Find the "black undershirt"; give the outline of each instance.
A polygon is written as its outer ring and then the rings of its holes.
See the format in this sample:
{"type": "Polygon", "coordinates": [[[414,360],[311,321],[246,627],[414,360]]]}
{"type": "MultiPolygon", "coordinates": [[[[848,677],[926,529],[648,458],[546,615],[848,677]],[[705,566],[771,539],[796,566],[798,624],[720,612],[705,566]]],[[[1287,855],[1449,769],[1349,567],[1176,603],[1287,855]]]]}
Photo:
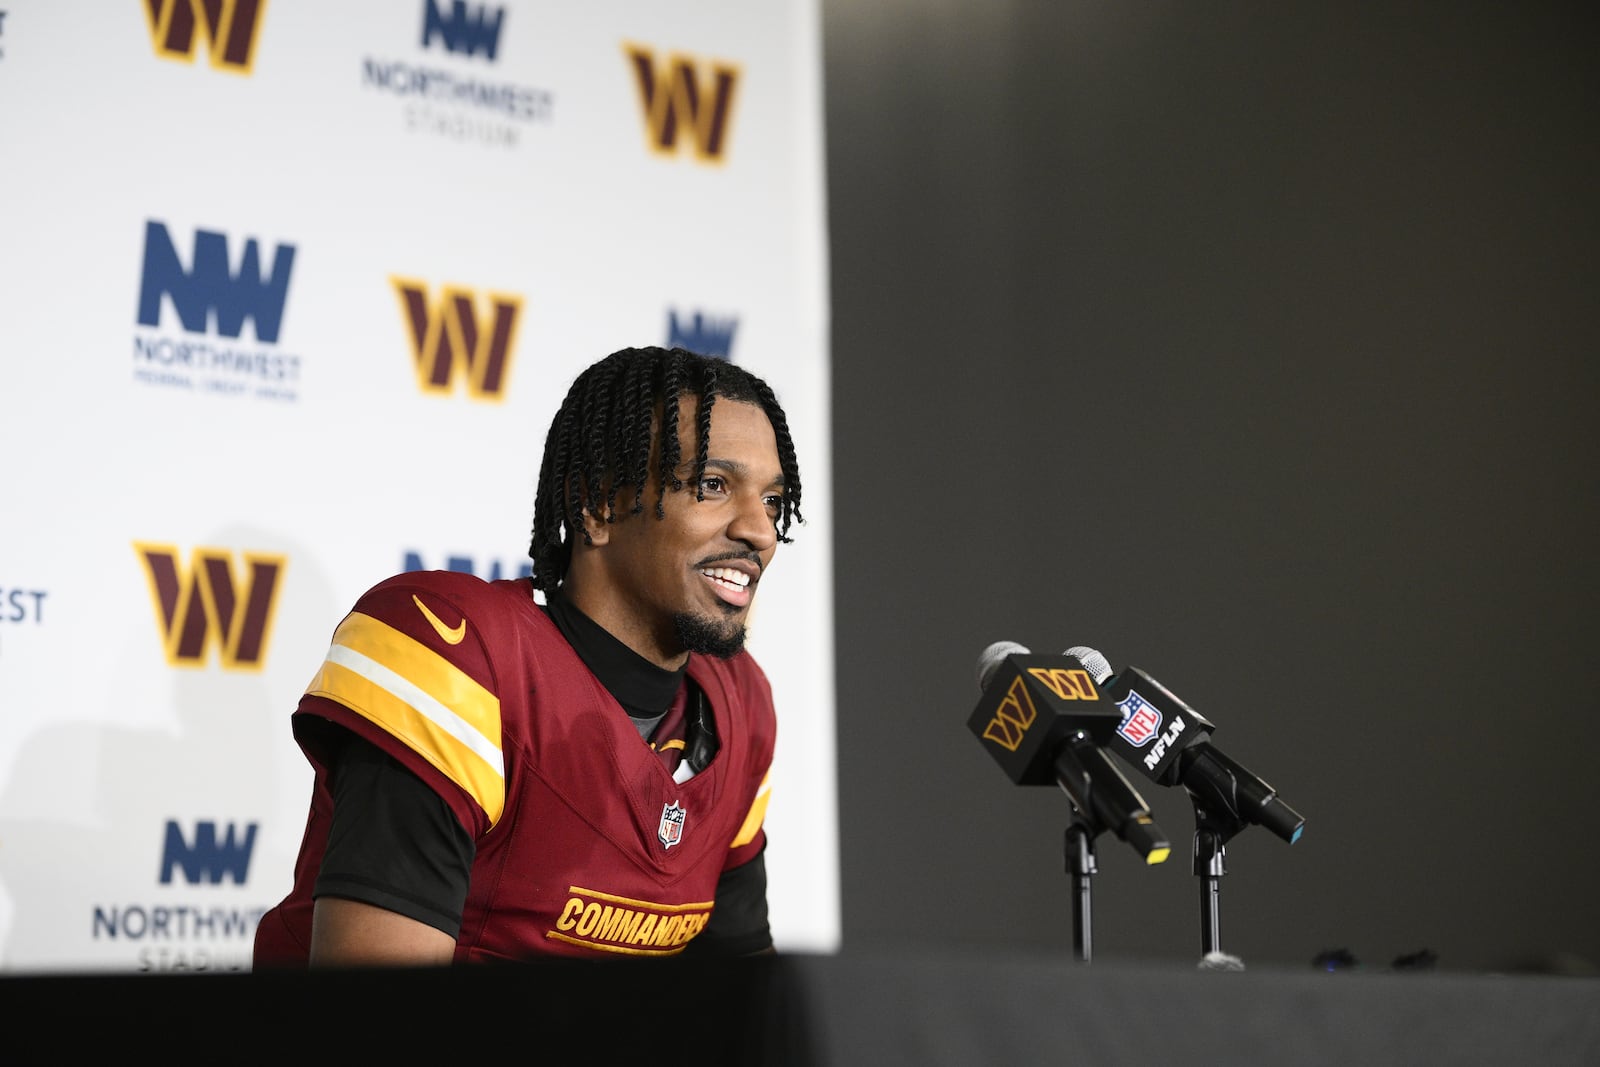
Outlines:
{"type": "MultiPolygon", "coordinates": [[[[347,897],[395,911],[458,937],[475,849],[474,841],[439,794],[379,747],[348,733],[332,767],[333,818],[314,894],[347,897]]],[[[665,715],[686,678],[686,665],[673,672],[659,668],[633,651],[556,593],[547,596],[546,611],[573,649],[630,716],[645,740],[665,715]]],[[[710,922],[688,946],[697,953],[741,954],[769,948],[764,860],[760,856],[721,875],[710,922]]]]}
{"type": "Polygon", "coordinates": [[[641,729],[641,736],[648,740],[650,731],[665,716],[685,677],[687,664],[674,671],[663,670],[639,655],[556,593],[547,598],[546,611],[573,649],[641,729]]]}

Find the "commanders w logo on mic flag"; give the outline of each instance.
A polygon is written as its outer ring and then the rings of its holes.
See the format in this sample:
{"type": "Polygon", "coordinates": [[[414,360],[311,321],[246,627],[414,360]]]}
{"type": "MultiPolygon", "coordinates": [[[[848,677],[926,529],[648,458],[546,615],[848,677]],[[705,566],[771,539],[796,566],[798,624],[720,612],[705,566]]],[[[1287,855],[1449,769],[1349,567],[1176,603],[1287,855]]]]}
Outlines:
{"type": "Polygon", "coordinates": [[[1080,729],[1102,744],[1122,721],[1122,711],[1103,699],[1087,670],[1064,666],[1061,656],[1012,654],[1000,661],[984,679],[983,692],[968,721],[969,728],[1016,784],[1056,784],[1055,752],[1068,737],[1080,729]]]}

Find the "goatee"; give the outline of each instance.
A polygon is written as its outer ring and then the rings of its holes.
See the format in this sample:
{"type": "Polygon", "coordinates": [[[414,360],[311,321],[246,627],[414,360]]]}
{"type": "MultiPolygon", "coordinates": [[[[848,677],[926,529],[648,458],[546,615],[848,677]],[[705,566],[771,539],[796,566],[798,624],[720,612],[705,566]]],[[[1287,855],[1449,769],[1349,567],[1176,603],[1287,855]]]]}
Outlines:
{"type": "Polygon", "coordinates": [[[701,615],[681,611],[673,617],[675,630],[681,645],[686,651],[725,659],[733,657],[743,650],[747,632],[743,625],[731,619],[717,620],[701,615]]]}

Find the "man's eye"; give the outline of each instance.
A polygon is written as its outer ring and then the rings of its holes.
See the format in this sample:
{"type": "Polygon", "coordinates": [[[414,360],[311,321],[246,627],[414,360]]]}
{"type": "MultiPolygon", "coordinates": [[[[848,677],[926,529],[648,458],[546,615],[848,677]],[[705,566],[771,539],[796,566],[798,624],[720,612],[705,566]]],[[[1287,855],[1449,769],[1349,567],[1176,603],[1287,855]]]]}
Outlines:
{"type": "Polygon", "coordinates": [[[783,497],[780,495],[769,495],[764,498],[765,507],[776,516],[781,513],[783,504],[783,497]]]}
{"type": "Polygon", "coordinates": [[[724,491],[725,487],[725,479],[720,476],[708,475],[701,478],[699,485],[700,489],[703,493],[720,493],[724,491]]]}

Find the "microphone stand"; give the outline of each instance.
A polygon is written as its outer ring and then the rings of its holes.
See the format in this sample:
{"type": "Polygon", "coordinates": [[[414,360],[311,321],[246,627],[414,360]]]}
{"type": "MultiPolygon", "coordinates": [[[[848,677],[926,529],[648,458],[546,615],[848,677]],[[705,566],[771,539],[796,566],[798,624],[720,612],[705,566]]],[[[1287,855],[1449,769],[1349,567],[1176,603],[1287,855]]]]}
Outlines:
{"type": "Polygon", "coordinates": [[[1170,850],[1164,834],[1148,817],[1147,806],[1111,761],[1112,757],[1094,745],[1087,733],[1079,729],[1073,740],[1059,749],[1055,758],[1056,780],[1070,800],[1074,817],[1065,834],[1066,869],[1074,879],[1074,940],[1076,959],[1087,964],[1092,954],[1092,906],[1091,877],[1098,871],[1093,840],[1111,824],[1118,825],[1117,834],[1150,861],[1163,862],[1170,850]]]}
{"type": "Polygon", "coordinates": [[[1086,816],[1074,807],[1074,817],[1065,832],[1064,848],[1066,869],[1073,879],[1073,942],[1075,960],[1084,963],[1090,962],[1092,951],[1092,876],[1097,873],[1097,866],[1094,840],[1099,831],[1086,816]]]}
{"type": "Polygon", "coordinates": [[[1226,843],[1248,824],[1223,807],[1204,804],[1194,792],[1190,791],[1196,822],[1193,850],[1193,871],[1200,880],[1200,912],[1202,953],[1206,957],[1222,953],[1220,942],[1220,911],[1219,907],[1220,879],[1226,872],[1226,843]]]}

